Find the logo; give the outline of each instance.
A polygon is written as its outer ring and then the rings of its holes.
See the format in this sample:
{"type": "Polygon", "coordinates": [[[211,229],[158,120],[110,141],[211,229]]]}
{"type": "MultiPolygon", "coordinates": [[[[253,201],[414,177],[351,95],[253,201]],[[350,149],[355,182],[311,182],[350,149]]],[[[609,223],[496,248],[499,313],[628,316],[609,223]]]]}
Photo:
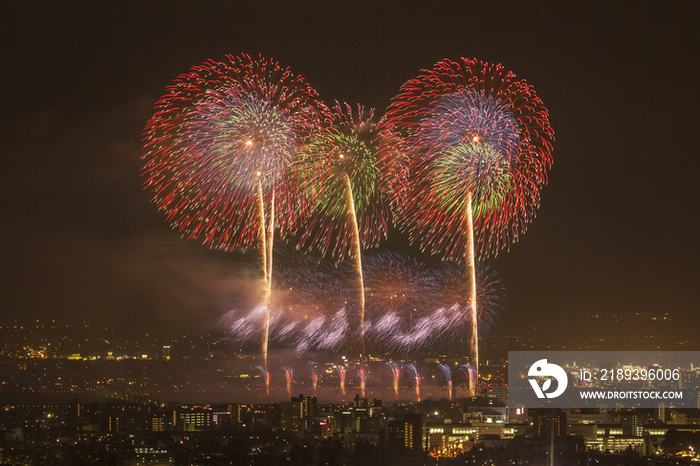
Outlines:
{"type": "Polygon", "coordinates": [[[568,381],[566,373],[559,365],[547,363],[547,359],[541,359],[533,364],[528,371],[528,377],[551,377],[544,381],[542,387],[540,387],[537,380],[533,379],[528,379],[538,398],[555,398],[561,395],[567,387],[568,381]],[[552,378],[557,381],[557,389],[550,393],[547,393],[551,386],[552,378]]]}

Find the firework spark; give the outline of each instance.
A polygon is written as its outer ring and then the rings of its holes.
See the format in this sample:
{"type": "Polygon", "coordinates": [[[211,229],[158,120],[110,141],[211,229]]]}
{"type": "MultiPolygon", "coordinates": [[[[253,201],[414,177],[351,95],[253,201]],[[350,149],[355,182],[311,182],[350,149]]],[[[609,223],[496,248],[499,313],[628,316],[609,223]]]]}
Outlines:
{"type": "Polygon", "coordinates": [[[365,112],[363,107],[358,105],[357,109],[336,102],[335,107],[327,115],[325,132],[307,142],[301,150],[296,172],[300,191],[313,193],[317,203],[312,207],[312,214],[304,226],[298,247],[304,250],[318,249],[324,256],[329,255],[337,261],[356,256],[358,247],[362,249],[377,247],[381,239],[387,237],[388,228],[393,222],[393,216],[388,204],[391,197],[380,182],[380,161],[395,158],[399,150],[399,139],[374,119],[374,109],[365,112]],[[355,217],[357,232],[353,225],[353,217],[355,217]],[[354,210],[347,200],[352,199],[354,210]]]}
{"type": "Polygon", "coordinates": [[[291,399],[292,388],[292,384],[295,372],[293,368],[286,366],[282,368],[284,372],[286,381],[286,387],[288,395],[288,398],[291,399]]]}
{"type": "Polygon", "coordinates": [[[469,364],[464,364],[458,368],[458,371],[464,373],[467,380],[468,389],[471,396],[474,396],[473,393],[476,393],[477,375],[473,365],[469,364]]]}
{"type": "Polygon", "coordinates": [[[365,399],[366,393],[367,373],[367,369],[365,368],[364,363],[360,363],[360,365],[357,371],[360,379],[360,385],[361,397],[365,399]]]}
{"type": "MultiPolygon", "coordinates": [[[[475,253],[483,257],[507,246],[524,232],[539,205],[540,189],[546,182],[546,170],[550,167],[553,133],[549,125],[548,112],[531,87],[500,66],[467,59],[461,59],[455,62],[446,59],[403,85],[400,93],[389,107],[386,121],[406,138],[409,150],[404,186],[399,196],[404,202],[400,214],[400,223],[409,233],[411,241],[419,243],[421,248],[451,259],[465,259],[471,279],[471,304],[476,307],[475,253]]],[[[477,312],[472,312],[471,347],[474,369],[478,373],[478,331],[477,312]]]]}
{"type": "Polygon", "coordinates": [[[339,388],[342,395],[346,395],[345,385],[345,381],[346,373],[347,369],[343,366],[338,365],[333,367],[337,371],[339,379],[339,388]]]}
{"type": "Polygon", "coordinates": [[[396,399],[398,399],[399,385],[401,370],[398,365],[394,362],[389,362],[388,364],[392,373],[392,384],[396,399]]]}
{"type": "Polygon", "coordinates": [[[324,255],[329,254],[339,262],[346,257],[355,258],[355,273],[358,277],[360,350],[361,358],[366,355],[364,334],[365,304],[361,250],[378,246],[380,239],[386,238],[389,225],[393,223],[393,216],[389,207],[389,196],[380,182],[379,160],[393,159],[398,150],[398,139],[382,125],[373,120],[374,110],[365,111],[361,105],[355,110],[349,105],[336,102],[335,108],[327,113],[326,132],[321,132],[304,146],[297,168],[298,183],[301,191],[311,193],[316,202],[300,237],[298,247],[305,250],[318,249],[324,255]]]}
{"type": "MultiPolygon", "coordinates": [[[[369,347],[377,351],[408,352],[422,347],[453,348],[469,336],[472,309],[466,289],[469,284],[462,264],[445,262],[428,266],[404,254],[384,253],[368,255],[366,259],[367,307],[366,335],[369,347]]],[[[291,348],[299,355],[313,351],[330,352],[350,347],[360,335],[350,326],[346,310],[348,298],[352,293],[352,287],[345,283],[354,279],[345,269],[353,270],[351,265],[340,264],[338,268],[320,266],[309,257],[282,253],[285,260],[279,261],[275,269],[276,284],[270,306],[274,317],[270,323],[270,341],[277,346],[291,348]]],[[[256,342],[265,323],[265,309],[263,304],[254,304],[259,292],[245,282],[240,295],[252,294],[251,299],[241,299],[240,307],[224,316],[222,322],[233,339],[242,344],[256,342]]],[[[478,317],[481,332],[485,332],[503,310],[505,291],[495,274],[484,268],[478,275],[479,298],[478,317]]]]}
{"type": "MultiPolygon", "coordinates": [[[[368,315],[367,336],[373,346],[393,351],[408,352],[425,346],[438,347],[447,347],[459,344],[473,332],[471,325],[473,308],[467,291],[470,284],[462,264],[445,262],[428,266],[404,254],[384,253],[366,257],[368,300],[368,315]]],[[[478,271],[477,286],[480,291],[477,302],[479,329],[482,333],[487,331],[504,308],[505,289],[494,273],[484,266],[478,271]]]]}
{"type": "MultiPolygon", "coordinates": [[[[282,69],[277,62],[262,58],[255,60],[245,55],[239,57],[229,56],[227,62],[209,61],[180,76],[156,104],[155,113],[144,130],[145,157],[144,184],[153,194],[153,201],[166,216],[172,227],[188,239],[200,238],[205,245],[224,249],[260,247],[263,259],[263,275],[268,283],[267,304],[272,280],[272,247],[276,227],[283,237],[291,234],[304,220],[305,200],[290,182],[292,170],[299,146],[305,135],[315,132],[320,122],[316,92],[299,76],[293,76],[289,69],[282,69]]],[[[265,362],[267,367],[267,330],[269,323],[269,311],[262,344],[265,362]]]]}
{"type": "Polygon", "coordinates": [[[308,362],[308,363],[311,373],[312,385],[314,396],[318,395],[317,394],[318,378],[318,370],[317,363],[312,361],[308,362]]]}
{"type": "Polygon", "coordinates": [[[445,364],[438,364],[437,367],[440,368],[444,375],[445,375],[446,383],[448,391],[448,399],[451,401],[453,397],[452,388],[452,378],[451,371],[449,366],[445,364]]]}
{"type": "Polygon", "coordinates": [[[265,367],[261,366],[256,366],[255,369],[259,371],[265,382],[266,395],[269,396],[270,392],[270,387],[271,375],[270,373],[265,367]]]}
{"type": "Polygon", "coordinates": [[[420,391],[421,383],[421,378],[417,369],[414,364],[410,363],[405,366],[405,370],[412,376],[415,382],[415,390],[417,401],[421,401],[420,391]]]}

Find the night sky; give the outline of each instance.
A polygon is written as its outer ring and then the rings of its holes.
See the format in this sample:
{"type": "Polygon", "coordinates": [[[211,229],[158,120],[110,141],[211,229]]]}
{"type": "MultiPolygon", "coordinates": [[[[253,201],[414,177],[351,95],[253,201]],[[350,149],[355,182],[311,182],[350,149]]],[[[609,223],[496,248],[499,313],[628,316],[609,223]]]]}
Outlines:
{"type": "MultiPolygon", "coordinates": [[[[544,336],[553,331],[574,334],[587,325],[586,313],[669,313],[685,330],[699,328],[695,317],[700,307],[698,236],[700,143],[699,36],[700,3],[696,1],[660,2],[323,2],[18,2],[6,0],[0,3],[1,110],[0,321],[6,324],[16,319],[92,319],[118,326],[122,331],[210,329],[226,310],[238,283],[242,256],[211,251],[197,242],[182,240],[171,230],[141,187],[142,131],[156,101],[175,77],[209,58],[223,60],[226,54],[263,54],[304,76],[327,104],[337,100],[374,107],[380,115],[403,83],[441,59],[465,57],[500,63],[533,86],[548,109],[555,134],[554,162],[537,217],[520,240],[488,263],[498,271],[508,291],[507,311],[495,331],[536,328],[544,336]]],[[[390,240],[387,249],[403,243],[390,240]]]]}

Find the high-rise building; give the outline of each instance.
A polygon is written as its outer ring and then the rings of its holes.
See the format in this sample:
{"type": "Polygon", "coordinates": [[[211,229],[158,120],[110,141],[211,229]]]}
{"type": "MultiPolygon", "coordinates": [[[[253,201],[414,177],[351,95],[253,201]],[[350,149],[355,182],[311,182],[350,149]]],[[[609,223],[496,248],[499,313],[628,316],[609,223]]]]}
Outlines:
{"type": "Polygon", "coordinates": [[[666,422],[666,407],[665,405],[662,401],[659,405],[657,412],[657,419],[662,422],[666,422]]]}
{"type": "Polygon", "coordinates": [[[397,420],[389,421],[387,429],[387,445],[390,450],[398,450],[402,448],[404,443],[404,422],[397,420]]]}
{"type": "Polygon", "coordinates": [[[405,429],[404,434],[404,445],[408,448],[415,450],[422,450],[422,429],[423,425],[422,420],[422,414],[418,413],[413,414],[407,414],[404,418],[405,429]]]}
{"type": "Polygon", "coordinates": [[[368,429],[367,423],[370,413],[369,403],[367,398],[361,398],[357,393],[353,402],[353,423],[352,428],[353,432],[358,432],[365,433],[368,429]]]}
{"type": "Polygon", "coordinates": [[[240,404],[232,404],[228,406],[228,412],[230,416],[231,420],[232,425],[242,424],[241,415],[242,410],[240,404]]]}
{"type": "Polygon", "coordinates": [[[162,349],[162,355],[163,359],[170,360],[171,356],[171,346],[167,345],[164,345],[162,349]]]}
{"type": "Polygon", "coordinates": [[[166,430],[165,419],[166,418],[162,415],[154,415],[151,419],[151,430],[154,432],[161,432],[166,430]]]}
{"type": "Polygon", "coordinates": [[[508,406],[507,387],[506,385],[490,384],[487,387],[487,397],[498,400],[503,403],[504,406],[508,406]]]}
{"type": "Polygon", "coordinates": [[[115,415],[109,415],[108,418],[108,430],[111,431],[119,431],[119,416],[115,415]]]}
{"type": "Polygon", "coordinates": [[[299,431],[304,432],[309,431],[317,413],[317,398],[312,396],[306,398],[302,393],[297,397],[292,397],[290,402],[284,402],[280,404],[281,410],[281,427],[286,430],[299,431]]]}
{"type": "Polygon", "coordinates": [[[281,428],[284,430],[293,431],[299,431],[303,429],[302,422],[302,407],[300,402],[296,401],[292,401],[288,402],[284,402],[280,403],[281,428]]]}
{"type": "Polygon", "coordinates": [[[372,405],[370,408],[370,417],[381,416],[383,409],[383,407],[382,400],[377,399],[373,399],[372,405]]]}
{"type": "Polygon", "coordinates": [[[387,438],[387,444],[389,448],[394,450],[404,448],[415,450],[422,450],[422,414],[417,413],[404,415],[404,421],[391,421],[388,423],[387,438]]]}
{"type": "Polygon", "coordinates": [[[361,398],[357,393],[354,399],[353,404],[353,405],[355,409],[367,409],[369,406],[368,399],[366,398],[361,398]]]}
{"type": "Polygon", "coordinates": [[[623,435],[628,436],[643,436],[643,424],[641,418],[638,414],[630,413],[625,413],[621,416],[623,435]]]}
{"type": "Polygon", "coordinates": [[[551,409],[547,409],[531,410],[531,414],[533,418],[533,424],[536,437],[550,438],[552,431],[553,431],[555,439],[567,436],[567,426],[566,413],[556,407],[551,409]]]}
{"type": "Polygon", "coordinates": [[[301,404],[301,410],[300,414],[302,418],[312,418],[316,416],[317,412],[317,398],[313,396],[306,397],[302,394],[300,394],[299,397],[292,397],[291,400],[293,402],[297,402],[301,404]]]}
{"type": "Polygon", "coordinates": [[[212,426],[212,409],[194,407],[192,408],[181,408],[177,410],[178,429],[185,431],[201,431],[210,429],[212,426]]]}
{"type": "Polygon", "coordinates": [[[73,402],[70,404],[71,410],[71,417],[75,419],[80,419],[83,414],[83,407],[80,402],[78,398],[75,398],[73,402]]]}

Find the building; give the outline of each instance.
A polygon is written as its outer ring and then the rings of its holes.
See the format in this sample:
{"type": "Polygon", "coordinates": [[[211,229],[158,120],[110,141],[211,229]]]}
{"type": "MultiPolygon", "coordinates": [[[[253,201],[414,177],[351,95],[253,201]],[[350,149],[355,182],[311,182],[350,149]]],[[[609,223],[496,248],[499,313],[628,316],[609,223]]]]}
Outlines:
{"type": "Polygon", "coordinates": [[[657,420],[664,422],[666,421],[666,408],[665,403],[661,402],[658,407],[656,415],[657,415],[657,420]]]}
{"type": "Polygon", "coordinates": [[[587,425],[594,424],[612,424],[615,418],[606,412],[567,412],[567,421],[569,425],[583,424],[587,425]]]}
{"type": "Polygon", "coordinates": [[[311,427],[317,414],[317,401],[316,397],[305,397],[302,393],[297,397],[292,397],[290,402],[284,402],[280,404],[281,412],[281,429],[286,430],[300,432],[307,432],[311,430],[311,427]]]}
{"type": "Polygon", "coordinates": [[[232,404],[228,406],[228,411],[231,421],[233,425],[241,424],[242,422],[241,416],[242,412],[242,408],[240,404],[232,404]]]}
{"type": "Polygon", "coordinates": [[[151,417],[151,430],[154,432],[162,432],[166,430],[166,425],[165,416],[163,415],[155,415],[151,417]]]}
{"type": "Polygon", "coordinates": [[[352,428],[353,432],[366,433],[368,430],[367,422],[370,414],[370,407],[367,398],[362,398],[358,395],[356,395],[353,404],[353,424],[352,428]]]}
{"type": "Polygon", "coordinates": [[[463,413],[462,422],[478,422],[500,424],[508,423],[508,408],[504,407],[469,407],[467,411],[463,413]]]}
{"type": "Polygon", "coordinates": [[[203,431],[211,429],[213,424],[212,413],[211,409],[198,407],[188,408],[181,407],[177,411],[177,425],[180,431],[203,431]]]}
{"type": "Polygon", "coordinates": [[[648,437],[613,436],[604,436],[603,441],[602,450],[611,453],[620,453],[634,451],[641,456],[645,456],[647,453],[647,443],[648,437]]]}
{"type": "Polygon", "coordinates": [[[423,432],[422,414],[416,414],[406,414],[403,421],[399,421],[395,420],[388,423],[387,440],[387,446],[393,450],[399,450],[403,448],[414,450],[423,450],[422,442],[423,432]]]}
{"type": "Polygon", "coordinates": [[[291,401],[300,403],[300,414],[303,419],[314,418],[317,414],[317,398],[313,396],[306,397],[302,394],[300,394],[299,397],[292,397],[291,401]]]}
{"type": "Polygon", "coordinates": [[[621,416],[623,435],[628,436],[641,437],[643,434],[643,426],[641,418],[638,414],[630,413],[626,413],[621,416]]]}
{"type": "Polygon", "coordinates": [[[280,403],[280,410],[281,428],[284,430],[298,432],[302,430],[302,410],[301,403],[293,401],[285,402],[280,403]]]}
{"type": "Polygon", "coordinates": [[[561,438],[567,436],[567,413],[559,409],[542,409],[540,410],[531,410],[531,415],[533,419],[534,435],[541,438],[549,438],[554,432],[554,438],[561,438]]]}
{"type": "Polygon", "coordinates": [[[500,401],[504,406],[508,406],[508,398],[507,385],[493,384],[489,384],[487,387],[487,397],[496,400],[500,401]]]}

